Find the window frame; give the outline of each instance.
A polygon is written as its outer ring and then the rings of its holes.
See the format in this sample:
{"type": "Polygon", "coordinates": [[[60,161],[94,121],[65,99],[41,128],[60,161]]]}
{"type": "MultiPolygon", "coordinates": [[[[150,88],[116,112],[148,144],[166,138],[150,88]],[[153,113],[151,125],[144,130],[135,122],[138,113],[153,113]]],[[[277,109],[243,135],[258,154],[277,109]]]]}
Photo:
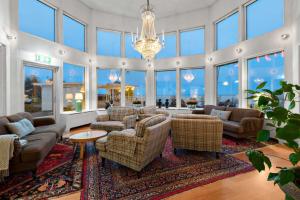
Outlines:
{"type": "Polygon", "coordinates": [[[124,38],[124,32],[122,31],[117,30],[113,29],[109,29],[98,27],[96,27],[96,56],[110,57],[117,58],[122,58],[124,52],[123,51],[124,48],[122,47],[125,45],[123,45],[125,41],[124,38]],[[113,56],[109,55],[111,56],[102,55],[98,54],[98,44],[99,40],[98,35],[98,30],[105,32],[109,32],[120,33],[120,56],[113,56]]]}
{"type": "Polygon", "coordinates": [[[205,55],[206,53],[206,46],[207,48],[206,40],[207,36],[206,31],[206,26],[204,25],[200,26],[198,26],[190,28],[183,29],[179,29],[178,32],[179,33],[178,36],[178,43],[177,47],[179,48],[178,50],[180,58],[181,57],[187,57],[199,55],[205,55]],[[199,54],[184,56],[182,56],[181,45],[181,33],[183,32],[187,32],[197,30],[199,29],[203,29],[204,31],[204,52],[203,54],[199,54]]]}
{"type": "Polygon", "coordinates": [[[63,11],[62,16],[62,35],[63,45],[68,47],[79,51],[79,50],[72,47],[68,46],[64,44],[64,33],[65,27],[63,25],[63,17],[66,16],[75,21],[84,26],[84,51],[80,51],[83,52],[87,52],[88,50],[87,39],[88,41],[87,36],[87,28],[88,24],[83,21],[75,17],[67,12],[63,11]]]}

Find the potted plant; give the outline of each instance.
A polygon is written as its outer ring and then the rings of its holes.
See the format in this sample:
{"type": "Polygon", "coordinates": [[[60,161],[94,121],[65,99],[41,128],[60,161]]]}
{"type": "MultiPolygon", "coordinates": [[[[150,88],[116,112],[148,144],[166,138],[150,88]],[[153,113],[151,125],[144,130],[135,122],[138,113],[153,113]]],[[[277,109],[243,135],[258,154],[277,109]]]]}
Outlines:
{"type": "MultiPolygon", "coordinates": [[[[248,90],[246,91],[249,95],[248,99],[256,101],[258,109],[265,113],[266,117],[270,122],[266,125],[274,127],[276,134],[275,138],[282,142],[294,152],[289,155],[289,160],[293,167],[284,166],[276,167],[280,170],[276,173],[269,173],[268,181],[272,181],[276,184],[285,192],[287,200],[295,200],[300,199],[300,167],[297,166],[300,160],[300,149],[299,145],[300,133],[300,114],[292,111],[296,107],[296,103],[299,103],[300,85],[295,85],[282,81],[280,84],[280,88],[274,91],[269,90],[265,88],[266,82],[261,83],[255,90],[248,90]],[[282,105],[287,105],[287,109],[282,105]],[[283,102],[279,100],[283,98],[283,102]]],[[[256,150],[248,150],[246,154],[253,166],[260,172],[265,170],[265,164],[270,168],[273,166],[269,158],[262,151],[256,150]]],[[[261,130],[258,134],[257,141],[263,142],[269,140],[270,134],[270,130],[261,130]]]]}
{"type": "Polygon", "coordinates": [[[196,98],[189,98],[191,99],[187,100],[186,105],[187,103],[187,107],[191,109],[195,109],[197,105],[198,102],[196,98]]]}

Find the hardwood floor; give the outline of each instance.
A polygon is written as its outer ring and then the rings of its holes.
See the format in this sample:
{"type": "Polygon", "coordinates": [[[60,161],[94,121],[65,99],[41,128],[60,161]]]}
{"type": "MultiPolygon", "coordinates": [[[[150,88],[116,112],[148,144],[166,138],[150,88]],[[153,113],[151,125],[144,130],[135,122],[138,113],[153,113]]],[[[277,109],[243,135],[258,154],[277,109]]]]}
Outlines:
{"type": "MultiPolygon", "coordinates": [[[[272,182],[267,182],[267,178],[269,170],[265,171],[267,172],[260,173],[253,171],[222,180],[181,193],[168,198],[168,200],[235,200],[283,200],[284,196],[278,186],[274,186],[272,182]]],[[[268,155],[270,155],[273,165],[271,171],[277,171],[276,167],[281,166],[286,166],[290,163],[285,159],[288,159],[288,156],[291,151],[287,148],[278,144],[265,147],[260,149],[261,150],[268,155]]],[[[80,199],[80,192],[74,194],[66,196],[59,198],[55,198],[58,200],[75,200],[80,199]]],[[[88,130],[88,127],[82,127],[71,131],[70,135],[76,133],[83,131],[88,130]]],[[[248,161],[245,153],[239,153],[234,155],[236,157],[243,160],[248,161]]]]}

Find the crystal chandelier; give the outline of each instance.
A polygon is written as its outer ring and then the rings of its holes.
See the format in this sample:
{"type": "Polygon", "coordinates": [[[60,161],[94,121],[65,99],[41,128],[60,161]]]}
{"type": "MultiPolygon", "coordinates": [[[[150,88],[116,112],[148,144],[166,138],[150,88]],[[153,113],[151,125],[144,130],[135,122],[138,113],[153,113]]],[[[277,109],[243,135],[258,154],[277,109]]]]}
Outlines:
{"type": "Polygon", "coordinates": [[[195,79],[195,76],[190,72],[189,72],[185,74],[184,77],[185,80],[190,83],[191,82],[195,79]]]}
{"type": "Polygon", "coordinates": [[[109,78],[109,79],[112,83],[116,82],[119,78],[117,73],[115,72],[111,72],[108,78],[109,78]]]}
{"type": "Polygon", "coordinates": [[[155,16],[152,5],[151,7],[149,1],[150,0],[147,0],[147,4],[142,10],[142,28],[140,36],[137,27],[137,32],[135,38],[132,32],[132,44],[135,50],[142,54],[143,58],[149,62],[154,59],[155,55],[164,47],[164,31],[162,34],[162,38],[161,42],[160,40],[156,33],[155,28],[155,16]]]}

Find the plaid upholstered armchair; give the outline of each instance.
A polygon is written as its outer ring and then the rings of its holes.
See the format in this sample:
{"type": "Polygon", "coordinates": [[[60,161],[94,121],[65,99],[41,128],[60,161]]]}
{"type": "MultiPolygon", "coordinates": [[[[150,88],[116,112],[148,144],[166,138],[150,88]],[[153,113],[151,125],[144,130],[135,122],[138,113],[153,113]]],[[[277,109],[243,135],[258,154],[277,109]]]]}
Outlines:
{"type": "Polygon", "coordinates": [[[166,143],[171,124],[170,119],[166,119],[165,115],[157,115],[143,120],[138,123],[136,130],[132,129],[129,129],[121,131],[114,131],[108,134],[108,136],[100,139],[96,142],[96,147],[99,151],[99,155],[102,159],[102,165],[105,166],[105,159],[111,160],[128,167],[136,171],[140,171],[148,164],[157,157],[163,153],[164,147],[166,143]]]}
{"type": "Polygon", "coordinates": [[[139,120],[145,119],[145,118],[154,116],[155,115],[162,114],[166,116],[167,118],[169,115],[170,114],[166,111],[163,111],[157,110],[156,106],[148,106],[143,108],[142,107],[139,111],[139,115],[138,113],[139,120]]]}
{"type": "Polygon", "coordinates": [[[172,122],[171,126],[172,132],[174,152],[176,153],[176,149],[185,149],[201,151],[216,152],[218,158],[218,153],[221,152],[223,131],[223,124],[221,120],[216,117],[203,115],[187,114],[172,115],[172,122]]]}
{"type": "Polygon", "coordinates": [[[134,109],[130,107],[111,107],[107,109],[107,114],[102,114],[97,116],[96,121],[91,124],[91,129],[104,130],[108,131],[108,132],[117,130],[120,131],[125,129],[134,128],[135,126],[137,117],[135,109],[134,109]]]}

